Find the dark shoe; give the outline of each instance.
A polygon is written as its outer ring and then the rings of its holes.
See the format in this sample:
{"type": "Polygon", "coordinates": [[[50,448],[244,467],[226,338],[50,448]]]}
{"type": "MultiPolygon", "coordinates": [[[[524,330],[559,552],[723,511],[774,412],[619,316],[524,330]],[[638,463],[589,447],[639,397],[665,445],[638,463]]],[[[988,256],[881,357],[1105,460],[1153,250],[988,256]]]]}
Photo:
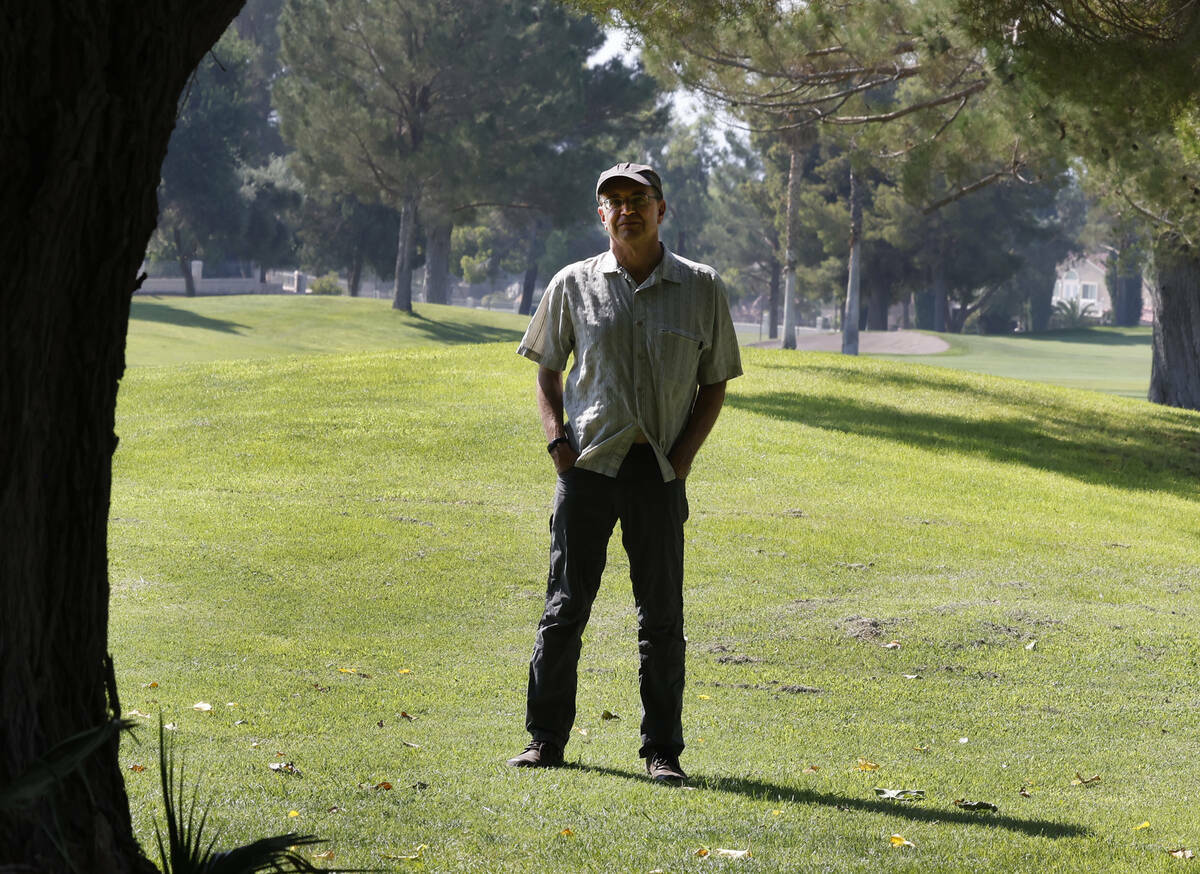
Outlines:
{"type": "Polygon", "coordinates": [[[682,785],[687,780],[687,776],[680,766],[678,756],[670,753],[652,751],[646,758],[646,770],[652,780],[673,785],[682,785]]]}
{"type": "Polygon", "coordinates": [[[556,767],[563,765],[563,749],[553,742],[532,740],[520,755],[506,761],[509,766],[521,768],[556,767]]]}

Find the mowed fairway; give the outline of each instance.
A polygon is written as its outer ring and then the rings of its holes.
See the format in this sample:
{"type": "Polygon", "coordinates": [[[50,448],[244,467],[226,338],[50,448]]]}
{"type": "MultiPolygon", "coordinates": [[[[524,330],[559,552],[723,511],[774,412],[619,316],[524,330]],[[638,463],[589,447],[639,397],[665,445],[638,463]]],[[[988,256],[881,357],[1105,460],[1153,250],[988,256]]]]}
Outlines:
{"type": "Polygon", "coordinates": [[[883,360],[922,362],[956,369],[1078,388],[1092,389],[1134,398],[1146,399],[1151,367],[1151,329],[1147,327],[1131,328],[1095,328],[1037,334],[992,336],[937,334],[951,346],[946,352],[929,356],[874,356],[883,360]]]}
{"type": "Polygon", "coordinates": [[[618,537],[584,644],[577,724],[564,770],[528,773],[503,766],[522,745],[526,669],[545,584],[548,508],[554,483],[531,399],[534,367],[516,356],[512,338],[481,345],[420,344],[403,332],[422,321],[380,309],[394,330],[393,349],[130,368],[119,397],[111,527],[112,639],[124,709],[151,715],[121,753],[129,791],[138,832],[149,853],[160,804],[155,718],[161,710],[226,846],[293,829],[329,838],[336,866],[431,872],[934,871],[1174,871],[1186,864],[1166,851],[1200,846],[1194,764],[1200,757],[1200,643],[1195,594],[1200,585],[1200,415],[1115,397],[917,365],[753,349],[689,481],[687,768],[694,778],[686,791],[650,785],[640,773],[634,611],[618,537]],[[926,791],[919,803],[877,799],[875,787],[926,791]],[[968,812],[958,800],[993,802],[999,812],[968,812]],[[751,850],[742,860],[715,859],[717,848],[751,850]]]}

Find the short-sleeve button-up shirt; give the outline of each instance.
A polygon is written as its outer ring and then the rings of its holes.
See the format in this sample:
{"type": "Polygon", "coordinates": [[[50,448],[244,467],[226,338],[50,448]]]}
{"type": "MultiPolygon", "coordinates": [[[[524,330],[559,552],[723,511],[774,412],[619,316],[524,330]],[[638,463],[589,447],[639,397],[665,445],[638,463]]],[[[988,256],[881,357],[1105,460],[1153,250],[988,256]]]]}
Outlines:
{"type": "Polygon", "coordinates": [[[518,353],[545,367],[565,371],[572,352],[575,360],[565,381],[564,400],[568,432],[579,453],[578,467],[614,477],[638,433],[644,434],[654,450],[665,482],[675,478],[667,454],[688,422],[698,387],[728,380],[742,374],[739,351],[722,280],[712,268],[671,254],[664,246],[662,261],[640,286],[609,251],[564,268],[551,281],[518,348],[518,353]]]}

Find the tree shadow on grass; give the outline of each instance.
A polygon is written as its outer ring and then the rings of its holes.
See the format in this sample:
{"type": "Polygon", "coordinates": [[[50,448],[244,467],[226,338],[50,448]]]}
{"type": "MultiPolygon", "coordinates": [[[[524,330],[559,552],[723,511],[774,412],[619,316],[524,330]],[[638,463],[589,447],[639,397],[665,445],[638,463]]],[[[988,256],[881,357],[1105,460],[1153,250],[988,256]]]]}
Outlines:
{"type": "Polygon", "coordinates": [[[1138,346],[1151,347],[1153,337],[1149,331],[1129,332],[1118,330],[1077,329],[1004,336],[1019,336],[1022,340],[1064,342],[1106,346],[1138,346]]]}
{"type": "Polygon", "coordinates": [[[430,338],[446,344],[465,344],[499,342],[518,342],[523,335],[523,330],[487,325],[466,325],[450,321],[441,321],[415,312],[405,315],[412,320],[412,326],[430,338]]]}
{"type": "MultiPolygon", "coordinates": [[[[1129,489],[1162,491],[1192,500],[1200,499],[1200,420],[1184,411],[1153,407],[1149,416],[1123,417],[1118,413],[1052,398],[1037,389],[979,387],[966,376],[936,376],[923,371],[863,371],[813,363],[794,365],[808,374],[826,371],[830,383],[860,383],[871,386],[879,400],[779,391],[742,395],[730,394],[725,404],[751,413],[812,427],[898,442],[933,451],[979,456],[1068,476],[1087,483],[1129,489]],[[965,396],[961,414],[898,407],[891,401],[906,392],[932,390],[965,396]],[[988,414],[972,408],[973,398],[981,405],[996,404],[1008,407],[1008,414],[988,414]]],[[[770,363],[759,366],[789,369],[793,366],[770,363]]]]}
{"type": "MultiPolygon", "coordinates": [[[[730,793],[768,802],[831,807],[840,811],[869,813],[898,817],[921,823],[946,823],[1007,829],[1036,837],[1065,838],[1090,836],[1091,831],[1082,826],[1053,820],[1019,817],[998,813],[976,813],[953,808],[915,803],[885,801],[877,798],[860,798],[782,785],[754,779],[697,775],[693,773],[687,786],[700,790],[730,793]]],[[[648,779],[644,773],[592,765],[570,764],[573,769],[644,782],[648,779]]],[[[663,786],[665,792],[674,788],[663,786]]]]}
{"type": "Polygon", "coordinates": [[[174,307],[164,303],[135,300],[131,303],[130,319],[174,325],[187,328],[197,328],[236,334],[240,334],[248,326],[227,320],[211,318],[188,310],[174,307]]]}

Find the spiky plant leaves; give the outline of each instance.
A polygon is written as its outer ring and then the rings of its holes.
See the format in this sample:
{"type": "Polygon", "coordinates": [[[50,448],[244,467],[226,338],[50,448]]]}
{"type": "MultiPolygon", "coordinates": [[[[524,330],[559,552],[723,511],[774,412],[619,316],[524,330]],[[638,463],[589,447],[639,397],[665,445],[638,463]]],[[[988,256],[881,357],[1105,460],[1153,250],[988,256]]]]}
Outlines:
{"type": "Polygon", "coordinates": [[[94,728],[83,731],[64,740],[50,749],[14,781],[0,789],[0,810],[14,810],[50,793],[54,786],[80,767],[87,758],[111,741],[122,730],[131,730],[134,726],[133,722],[121,719],[113,719],[94,728]]]}
{"type": "Polygon", "coordinates": [[[168,744],[161,712],[159,718],[159,767],[165,807],[166,839],[155,820],[155,831],[162,861],[162,874],[277,874],[321,872],[343,872],[368,871],[373,869],[343,869],[317,868],[296,852],[296,848],[313,846],[325,842],[315,836],[292,833],[264,838],[230,850],[213,852],[218,833],[204,845],[204,831],[207,820],[207,807],[199,809],[198,785],[193,788],[185,808],[185,770],[182,764],[176,770],[173,751],[168,744]]]}

